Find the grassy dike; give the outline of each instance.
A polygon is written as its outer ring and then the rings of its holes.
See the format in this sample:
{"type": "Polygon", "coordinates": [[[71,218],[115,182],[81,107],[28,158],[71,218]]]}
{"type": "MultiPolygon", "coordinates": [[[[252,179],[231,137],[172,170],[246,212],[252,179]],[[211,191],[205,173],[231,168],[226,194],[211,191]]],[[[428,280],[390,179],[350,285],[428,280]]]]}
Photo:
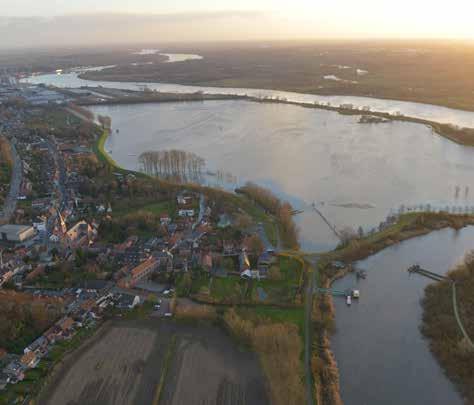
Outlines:
{"type": "Polygon", "coordinates": [[[102,132],[93,146],[93,150],[99,160],[100,161],[108,165],[114,172],[119,173],[124,175],[131,174],[141,178],[145,178],[150,177],[145,174],[140,172],[128,170],[123,168],[118,165],[115,161],[105,150],[105,144],[109,135],[110,135],[110,130],[106,129],[102,129],[102,132]]]}
{"type": "MultiPolygon", "coordinates": [[[[350,270],[350,266],[342,270],[334,270],[331,265],[332,261],[343,261],[348,264],[368,257],[377,253],[386,248],[410,239],[428,234],[434,231],[446,228],[460,229],[466,226],[474,225],[474,215],[454,215],[446,213],[409,213],[401,216],[398,222],[382,231],[368,237],[351,241],[348,245],[328,253],[323,254],[318,257],[317,272],[318,286],[325,288],[330,288],[333,282],[347,275],[350,270]]],[[[330,345],[330,336],[334,331],[334,323],[335,311],[332,296],[325,294],[319,294],[313,299],[312,316],[312,353],[311,366],[313,375],[315,396],[319,404],[336,405],[343,404],[340,396],[339,375],[336,361],[330,345]]],[[[307,255],[306,259],[311,262],[315,256],[307,255]]]]}

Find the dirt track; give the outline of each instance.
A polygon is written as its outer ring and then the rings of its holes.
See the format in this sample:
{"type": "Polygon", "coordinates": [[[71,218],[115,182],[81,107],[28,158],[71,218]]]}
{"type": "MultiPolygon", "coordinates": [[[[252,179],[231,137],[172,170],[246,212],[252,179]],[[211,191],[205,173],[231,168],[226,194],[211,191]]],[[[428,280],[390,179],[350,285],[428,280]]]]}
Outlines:
{"type": "Polygon", "coordinates": [[[139,405],[152,403],[160,380],[165,356],[174,335],[178,338],[176,348],[165,382],[160,405],[268,405],[265,381],[256,357],[253,353],[239,351],[234,342],[219,329],[211,326],[195,326],[151,319],[144,321],[120,321],[105,326],[96,336],[67,358],[62,366],[56,369],[48,385],[38,400],[38,405],[139,405]]]}

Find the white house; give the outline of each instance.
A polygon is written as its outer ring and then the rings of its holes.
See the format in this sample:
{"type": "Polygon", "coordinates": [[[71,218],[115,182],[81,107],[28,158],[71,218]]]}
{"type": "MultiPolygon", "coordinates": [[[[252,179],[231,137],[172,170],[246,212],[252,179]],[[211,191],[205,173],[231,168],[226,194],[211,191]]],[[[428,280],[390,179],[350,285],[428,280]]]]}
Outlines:
{"type": "Polygon", "coordinates": [[[180,209],[178,213],[179,216],[182,217],[192,217],[196,214],[195,213],[194,209],[180,209]]]}

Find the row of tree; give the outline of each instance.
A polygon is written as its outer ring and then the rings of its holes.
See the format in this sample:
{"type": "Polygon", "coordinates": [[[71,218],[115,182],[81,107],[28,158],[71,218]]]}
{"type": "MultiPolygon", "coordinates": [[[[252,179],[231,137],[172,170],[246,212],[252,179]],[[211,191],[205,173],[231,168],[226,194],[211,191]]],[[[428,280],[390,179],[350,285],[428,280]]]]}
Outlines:
{"type": "Polygon", "coordinates": [[[185,176],[196,177],[201,175],[203,170],[205,167],[205,160],[197,155],[196,154],[180,150],[166,150],[162,151],[149,151],[142,153],[139,157],[139,161],[142,166],[144,172],[150,175],[159,176],[185,176]]]}
{"type": "Polygon", "coordinates": [[[236,191],[245,195],[272,215],[276,217],[279,225],[280,235],[282,241],[286,248],[297,248],[299,244],[298,241],[298,230],[293,220],[293,207],[287,202],[283,202],[269,190],[248,181],[245,186],[237,190],[236,191]]]}

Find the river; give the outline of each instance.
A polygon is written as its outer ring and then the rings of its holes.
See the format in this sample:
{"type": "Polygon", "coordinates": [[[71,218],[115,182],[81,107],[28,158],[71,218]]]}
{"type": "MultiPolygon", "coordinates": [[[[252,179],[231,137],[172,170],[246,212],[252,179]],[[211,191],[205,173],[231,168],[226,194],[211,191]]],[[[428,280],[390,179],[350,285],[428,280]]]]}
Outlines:
{"type": "Polygon", "coordinates": [[[462,405],[462,400],[430,352],[429,348],[420,331],[422,309],[420,304],[425,286],[433,281],[418,275],[410,275],[406,269],[411,265],[417,263],[428,270],[443,274],[461,260],[466,252],[474,248],[474,226],[458,231],[447,229],[391,247],[359,263],[358,267],[366,269],[368,276],[366,280],[357,281],[355,276],[350,275],[334,284],[334,289],[358,288],[361,292],[361,301],[355,301],[351,307],[347,307],[343,298],[334,298],[336,309],[336,332],[332,341],[340,372],[342,397],[346,405],[370,405],[374,404],[395,405],[403,404],[462,405]]]}
{"type": "MultiPolygon", "coordinates": [[[[200,91],[206,94],[217,94],[246,95],[261,98],[265,97],[285,99],[289,101],[300,103],[312,103],[329,104],[333,106],[339,106],[343,104],[351,104],[357,108],[369,107],[372,111],[392,113],[399,112],[403,115],[443,123],[449,123],[464,127],[474,128],[474,112],[465,111],[427,104],[365,97],[347,96],[327,96],[272,90],[241,88],[229,88],[182,85],[166,83],[124,82],[92,81],[79,78],[80,72],[76,71],[64,74],[50,74],[38,75],[22,79],[21,83],[44,84],[67,88],[77,88],[83,86],[113,88],[131,90],[142,90],[145,86],[152,90],[170,93],[192,93],[200,91]]],[[[172,57],[171,62],[180,62],[199,59],[199,55],[187,55],[175,54],[166,54],[172,57]]],[[[100,70],[100,66],[93,69],[100,70]]]]}

